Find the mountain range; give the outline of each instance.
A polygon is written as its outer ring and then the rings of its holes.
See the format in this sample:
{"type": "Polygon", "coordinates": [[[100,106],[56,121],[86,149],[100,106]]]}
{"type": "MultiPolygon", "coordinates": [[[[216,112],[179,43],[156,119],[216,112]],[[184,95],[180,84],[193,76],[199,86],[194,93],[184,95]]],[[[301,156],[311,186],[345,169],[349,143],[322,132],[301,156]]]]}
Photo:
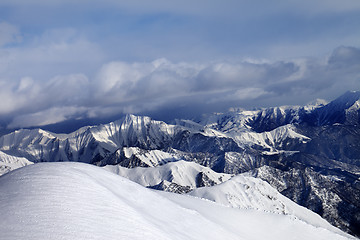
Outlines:
{"type": "Polygon", "coordinates": [[[247,192],[245,187],[267,185],[283,195],[269,194],[269,198],[280,199],[284,196],[320,215],[333,225],[355,236],[360,236],[360,92],[347,92],[330,103],[319,101],[314,104],[301,107],[297,106],[287,106],[261,109],[250,111],[236,108],[224,113],[216,113],[204,116],[199,121],[187,120],[174,120],[172,124],[154,120],[149,117],[129,115],[111,123],[93,126],[87,126],[69,134],[59,134],[39,129],[21,129],[0,137],[0,164],[1,173],[9,172],[16,168],[33,163],[46,162],[80,162],[100,166],[106,170],[127,178],[148,188],[185,194],[204,198],[234,207],[245,208],[252,207],[284,214],[289,213],[283,200],[268,203],[259,195],[252,198],[260,201],[249,200],[246,204],[247,192]],[[232,196],[226,198],[220,196],[232,196]]]}

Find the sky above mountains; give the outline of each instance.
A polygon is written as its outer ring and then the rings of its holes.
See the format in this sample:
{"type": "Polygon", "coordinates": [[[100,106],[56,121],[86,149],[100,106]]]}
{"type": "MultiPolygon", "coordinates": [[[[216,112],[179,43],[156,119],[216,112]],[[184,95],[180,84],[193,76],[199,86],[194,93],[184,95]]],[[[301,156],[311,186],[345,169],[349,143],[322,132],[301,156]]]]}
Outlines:
{"type": "Polygon", "coordinates": [[[48,125],[73,120],[100,119],[110,119],[125,113],[144,114],[165,119],[176,117],[190,118],[199,113],[225,110],[232,106],[250,108],[283,105],[304,104],[317,98],[331,100],[349,90],[360,90],[360,0],[276,1],[237,1],[233,0],[217,1],[167,1],[163,0],[143,1],[117,1],[113,0],[97,1],[86,1],[2,0],[0,6],[0,124],[3,129],[48,125]]]}

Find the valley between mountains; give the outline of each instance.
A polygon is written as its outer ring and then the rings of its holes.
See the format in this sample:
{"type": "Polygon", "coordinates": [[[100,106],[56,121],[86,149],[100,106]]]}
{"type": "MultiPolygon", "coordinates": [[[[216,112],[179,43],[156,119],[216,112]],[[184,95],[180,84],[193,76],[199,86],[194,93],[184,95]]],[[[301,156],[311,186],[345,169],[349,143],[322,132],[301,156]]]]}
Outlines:
{"type": "MultiPolygon", "coordinates": [[[[143,116],[127,115],[121,119],[107,124],[83,127],[69,134],[59,134],[40,129],[21,129],[0,137],[0,161],[1,215],[7,217],[7,223],[2,216],[1,232],[10,236],[21,228],[20,220],[27,224],[26,214],[17,212],[17,216],[11,216],[9,208],[16,209],[17,205],[23,210],[31,205],[34,211],[40,210],[24,201],[34,201],[36,191],[45,198],[55,199],[59,196],[41,188],[47,188],[47,178],[84,189],[88,181],[113,191],[115,198],[106,204],[117,204],[128,208],[130,204],[135,212],[126,212],[138,228],[148,228],[149,239],[202,239],[206,237],[184,237],[184,231],[188,228],[196,234],[206,234],[205,228],[196,233],[196,224],[191,226],[180,226],[171,233],[153,230],[166,222],[171,222],[182,214],[179,208],[193,209],[183,214],[201,213],[202,220],[187,216],[193,222],[209,221],[210,226],[220,205],[247,212],[245,215],[229,212],[229,220],[224,212],[216,223],[225,239],[250,239],[250,232],[240,232],[233,221],[244,223],[247,216],[254,221],[263,218],[270,223],[272,218],[265,214],[282,215],[280,222],[301,229],[296,221],[302,221],[315,229],[303,233],[312,235],[314,239],[332,239],[353,238],[343,232],[360,237],[360,92],[347,92],[330,103],[318,102],[312,105],[275,107],[250,111],[239,109],[203,116],[198,120],[175,120],[170,124],[143,116]],[[128,196],[119,203],[119,196],[132,194],[131,188],[137,189],[140,198],[144,195],[155,201],[163,201],[170,215],[157,215],[158,208],[150,202],[140,202],[128,196]],[[116,182],[124,182],[128,190],[115,190],[116,182]],[[27,196],[22,192],[26,185],[34,191],[27,196]],[[205,206],[211,205],[210,200],[219,204],[205,212],[205,206]],[[139,209],[144,209],[148,217],[140,216],[139,209]],[[5,229],[9,221],[13,221],[11,229],[5,229]],[[14,181],[24,185],[20,190],[14,181]],[[13,191],[25,196],[19,198],[13,191]],[[151,222],[149,218],[162,219],[151,222]],[[200,198],[209,200],[202,203],[200,198]],[[15,200],[9,205],[5,202],[15,200]],[[62,163],[58,162],[79,162],[75,163],[62,163]],[[318,229],[326,229],[323,233],[318,229]],[[130,202],[135,201],[136,207],[130,202]],[[35,182],[31,184],[32,176],[35,182]],[[125,179],[138,183],[134,184],[125,179]]],[[[95,214],[91,209],[95,206],[104,204],[99,195],[94,196],[92,205],[85,205],[84,213],[95,214]]],[[[260,233],[252,239],[264,239],[269,228],[260,233]]],[[[72,204],[68,196],[64,196],[64,209],[72,204]]],[[[284,230],[276,239],[287,239],[288,230],[284,230]]],[[[39,219],[46,218],[46,212],[40,212],[39,219]]],[[[134,231],[127,234],[143,239],[134,231]]],[[[123,229],[132,227],[127,220],[123,229]]],[[[302,240],[301,230],[294,230],[302,240]]],[[[83,196],[81,202],[92,201],[83,196]]],[[[65,228],[73,229],[61,223],[56,223],[65,228]]],[[[115,219],[119,225],[125,219],[115,219]]],[[[83,217],[80,212],[74,219],[83,217]]],[[[107,227],[100,224],[101,231],[107,227]]],[[[114,228],[114,234],[119,234],[114,228]]]]}

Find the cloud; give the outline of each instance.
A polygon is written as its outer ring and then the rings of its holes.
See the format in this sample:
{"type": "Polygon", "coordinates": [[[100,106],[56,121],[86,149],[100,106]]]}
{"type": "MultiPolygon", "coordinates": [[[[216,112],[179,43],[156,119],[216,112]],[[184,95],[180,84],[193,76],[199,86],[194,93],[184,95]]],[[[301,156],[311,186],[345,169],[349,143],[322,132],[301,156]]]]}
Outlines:
{"type": "Polygon", "coordinates": [[[42,126],[62,122],[71,119],[76,119],[76,116],[80,116],[82,114],[87,110],[82,107],[75,107],[72,106],[68,107],[52,107],[48,109],[41,111],[33,113],[26,114],[15,116],[12,121],[8,124],[7,128],[23,128],[37,126],[42,126]]]}
{"type": "Polygon", "coordinates": [[[0,22],[0,47],[1,47],[8,44],[20,42],[22,38],[20,32],[17,27],[13,25],[6,22],[0,22]]]}
{"type": "Polygon", "coordinates": [[[18,5],[29,6],[36,6],[57,7],[70,4],[81,5],[85,8],[84,4],[88,3],[90,5],[97,7],[103,5],[118,9],[126,9],[127,11],[138,12],[152,12],[156,11],[165,12],[163,11],[187,14],[210,14],[216,13],[221,14],[221,10],[227,12],[242,12],[246,13],[250,8],[255,7],[260,11],[274,11],[279,8],[296,11],[302,11],[307,12],[312,11],[315,13],[332,11],[333,12],[353,11],[355,9],[360,9],[359,1],[355,0],[348,0],[340,2],[336,0],[320,0],[315,2],[310,0],[297,1],[279,0],[275,3],[270,3],[267,1],[257,1],[255,6],[247,1],[241,0],[228,0],[220,2],[215,0],[199,0],[195,2],[190,0],[175,1],[159,0],[154,0],[150,2],[146,2],[139,0],[128,1],[108,0],[104,0],[100,2],[93,1],[90,3],[86,0],[79,0],[75,2],[70,0],[54,0],[50,1],[44,0],[3,0],[0,4],[7,6],[18,5]],[[257,6],[267,6],[266,10],[257,6]],[[235,6],[243,8],[233,9],[235,6]],[[295,4],[296,9],[293,8],[295,4]]]}
{"type": "Polygon", "coordinates": [[[29,76],[44,81],[48,80],[56,75],[61,75],[72,74],[78,72],[82,72],[86,74],[91,74],[92,70],[102,64],[104,60],[104,56],[98,45],[87,40],[76,30],[72,28],[62,28],[60,29],[51,29],[47,30],[40,35],[33,36],[29,39],[25,38],[21,44],[9,45],[3,45],[0,49],[0,78],[5,79],[19,79],[25,76],[29,76]]]}
{"type": "Polygon", "coordinates": [[[303,104],[317,98],[324,98],[330,100],[348,90],[358,90],[360,79],[360,49],[352,47],[338,47],[329,57],[316,59],[296,59],[292,61],[255,61],[192,63],[188,62],[173,63],[165,59],[160,59],[149,62],[110,62],[103,65],[92,79],[83,74],[58,75],[44,82],[30,77],[23,77],[17,83],[4,81],[0,82],[0,93],[2,97],[0,104],[0,115],[5,116],[12,116],[12,120],[8,124],[7,128],[38,126],[79,118],[95,118],[108,117],[124,113],[130,113],[141,114],[147,112],[160,112],[180,108],[193,112],[195,108],[201,111],[223,111],[231,107],[245,107],[268,106],[286,104],[303,104]]]}
{"type": "MultiPolygon", "coordinates": [[[[136,0],[132,1],[117,1],[113,0],[97,1],[80,1],[8,0],[0,1],[0,15],[8,22],[15,23],[24,33],[25,43],[34,36],[57,29],[72,29],[76,32],[75,36],[84,40],[69,45],[74,46],[67,53],[73,51],[75,56],[85,55],[86,51],[78,51],[83,45],[89,52],[88,57],[81,60],[88,62],[101,52],[106,58],[102,63],[120,59],[126,61],[148,61],[162,57],[177,61],[187,61],[223,59],[238,57],[277,58],[322,54],[342,44],[358,46],[359,33],[358,28],[360,17],[360,4],[358,0],[337,1],[333,0],[320,0],[315,2],[310,0],[298,1],[279,0],[275,2],[265,1],[254,1],[234,0],[218,1],[214,0],[184,1],[167,1],[163,0],[145,1],[136,0]]],[[[65,60],[71,61],[71,57],[60,50],[49,56],[50,60],[56,56],[65,60]]],[[[30,57],[38,55],[29,52],[30,57]]],[[[56,38],[54,33],[51,38],[56,38]]],[[[57,34],[60,39],[62,34],[57,34]]]]}
{"type": "Polygon", "coordinates": [[[102,1],[38,0],[2,0],[0,4],[0,124],[9,127],[34,126],[76,119],[111,117],[123,113],[150,114],[162,116],[191,117],[202,112],[223,111],[232,106],[246,108],[287,104],[302,104],[317,98],[332,99],[346,91],[359,89],[359,48],[360,0],[341,0],[297,1],[280,0],[275,2],[267,1],[224,0],[174,1],[161,0],[147,1],[136,0],[132,1],[106,0],[102,1]]]}
{"type": "Polygon", "coordinates": [[[2,96],[2,100],[0,103],[0,114],[3,115],[35,112],[56,106],[72,106],[83,105],[85,100],[89,100],[89,92],[87,76],[80,74],[72,74],[65,76],[56,76],[45,83],[41,81],[37,81],[29,77],[21,78],[19,82],[15,83],[12,81],[4,81],[0,82],[0,95],[2,96]]]}
{"type": "MultiPolygon", "coordinates": [[[[115,49],[113,44],[106,49],[98,42],[90,41],[85,33],[73,27],[63,27],[47,29],[40,34],[36,34],[29,38],[27,34],[23,34],[13,25],[3,22],[0,26],[0,122],[9,128],[39,126],[75,119],[95,118],[110,118],[124,113],[170,115],[178,117],[190,118],[197,114],[214,111],[224,111],[230,107],[243,107],[247,108],[288,104],[303,104],[317,98],[332,99],[349,90],[358,90],[360,79],[360,49],[356,47],[338,47],[328,57],[307,57],[275,60],[271,58],[258,60],[254,57],[241,60],[234,58],[208,61],[200,60],[176,61],[163,58],[154,58],[157,60],[126,60],[118,61],[105,52],[115,49]]],[[[153,39],[144,39],[146,46],[153,45],[153,39]]],[[[123,46],[119,41],[119,49],[123,49],[132,44],[123,46]]],[[[141,42],[136,42],[142,51],[141,42]]],[[[147,50],[145,46],[144,50],[155,51],[153,47],[147,50]]],[[[168,46],[178,46],[173,42],[168,46]]],[[[182,54],[187,55],[191,48],[182,54]]],[[[166,41],[166,36],[159,45],[166,41]]],[[[132,51],[132,46],[126,51],[132,51]]],[[[178,39],[180,43],[185,39],[178,39]]]]}
{"type": "Polygon", "coordinates": [[[359,67],[360,61],[360,49],[353,47],[346,47],[343,46],[336,48],[333,53],[330,57],[328,61],[330,66],[333,68],[342,68],[355,67],[359,67]]]}
{"type": "MultiPolygon", "coordinates": [[[[297,2],[295,3],[298,11],[301,11],[314,14],[325,13],[323,12],[330,13],[338,13],[355,11],[360,9],[360,5],[359,1],[355,0],[348,0],[340,2],[336,0],[322,0],[314,2],[315,1],[308,0],[304,0],[306,1],[297,2]]],[[[294,2],[291,2],[290,4],[294,4],[294,2]]]]}

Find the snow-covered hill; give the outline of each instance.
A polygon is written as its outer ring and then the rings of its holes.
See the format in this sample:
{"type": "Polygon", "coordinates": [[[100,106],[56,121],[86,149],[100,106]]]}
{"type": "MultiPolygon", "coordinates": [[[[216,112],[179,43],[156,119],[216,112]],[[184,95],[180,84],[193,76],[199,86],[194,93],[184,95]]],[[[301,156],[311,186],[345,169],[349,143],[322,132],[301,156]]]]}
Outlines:
{"type": "Polygon", "coordinates": [[[0,177],[0,235],[2,240],[24,239],[28,240],[49,239],[102,239],[157,239],[175,239],[277,239],[350,239],[351,237],[329,226],[325,227],[314,226],[293,216],[288,216],[252,210],[231,208],[189,196],[184,196],[171,193],[164,193],[160,194],[95,166],[78,163],[39,163],[16,170],[0,177]]]}
{"type": "Polygon", "coordinates": [[[330,227],[331,225],[323,219],[320,216],[305,208],[300,206],[282,195],[268,183],[260,179],[247,176],[243,174],[234,177],[225,182],[215,186],[198,188],[188,193],[190,195],[210,200],[221,204],[227,206],[244,209],[255,209],[263,211],[294,216],[315,226],[326,228],[330,227]]]}

